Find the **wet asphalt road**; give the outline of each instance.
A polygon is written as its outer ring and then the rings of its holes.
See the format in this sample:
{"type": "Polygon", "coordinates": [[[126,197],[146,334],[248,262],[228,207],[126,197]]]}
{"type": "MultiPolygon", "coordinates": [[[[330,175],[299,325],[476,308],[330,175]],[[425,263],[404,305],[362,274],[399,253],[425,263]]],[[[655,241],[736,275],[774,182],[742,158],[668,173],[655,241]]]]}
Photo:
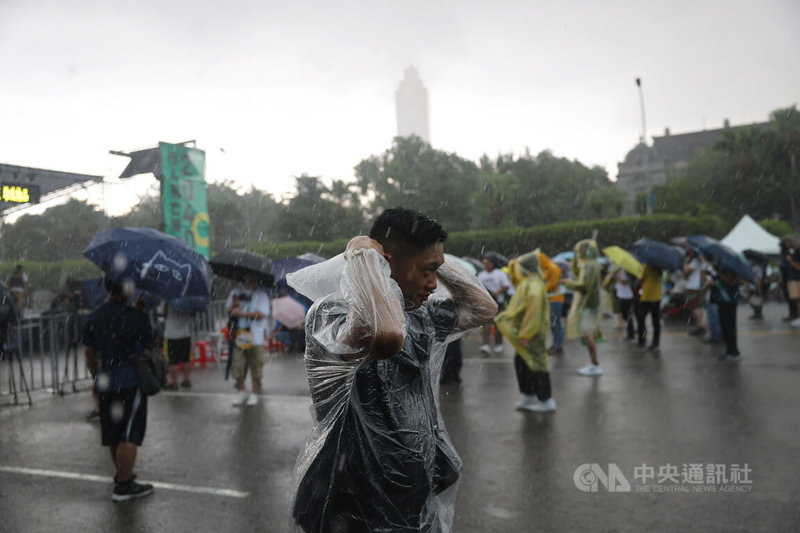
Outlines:
{"type": "MultiPolygon", "coordinates": [[[[680,323],[663,329],[661,356],[640,352],[620,338],[613,319],[603,320],[606,339],[599,347],[605,374],[599,378],[581,377],[575,371],[589,359],[577,341],[567,342],[565,355],[549,358],[557,413],[543,415],[513,410],[518,396],[509,346],[504,354],[486,357],[478,353],[479,336],[473,332],[464,342],[463,385],[441,388],[442,410],[450,435],[466,463],[456,503],[456,532],[587,531],[800,531],[800,434],[797,414],[800,407],[800,334],[781,322],[785,306],[767,305],[763,324],[747,321],[748,307],[739,307],[741,364],[720,363],[714,356],[722,349],[688,336],[680,323]],[[616,467],[625,479],[609,482],[613,492],[597,481],[597,493],[578,490],[575,473],[582,464],[599,465],[577,479],[592,482],[616,467]]],[[[35,393],[33,407],[0,406],[0,532],[98,531],[199,532],[287,531],[290,486],[295,460],[310,428],[309,401],[301,357],[294,353],[273,357],[265,367],[265,391],[257,407],[232,407],[233,387],[215,367],[194,372],[192,392],[163,393],[151,399],[147,435],[135,468],[140,478],[157,484],[154,496],[117,505],[110,501],[113,470],[107,450],[100,446],[99,424],[85,420],[92,403],[87,390],[61,398],[35,393]]]]}

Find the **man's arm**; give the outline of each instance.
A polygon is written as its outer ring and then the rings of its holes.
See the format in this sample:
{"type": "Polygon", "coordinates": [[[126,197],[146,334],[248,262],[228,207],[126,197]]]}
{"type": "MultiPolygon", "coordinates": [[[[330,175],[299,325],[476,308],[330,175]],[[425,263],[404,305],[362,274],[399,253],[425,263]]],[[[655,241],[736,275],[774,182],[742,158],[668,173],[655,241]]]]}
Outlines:
{"type": "Polygon", "coordinates": [[[366,355],[375,358],[389,358],[397,354],[402,348],[405,335],[405,321],[402,298],[393,289],[393,283],[386,267],[382,246],[377,241],[364,236],[354,238],[348,243],[344,257],[346,262],[344,276],[346,290],[345,295],[348,300],[350,311],[346,324],[345,343],[359,350],[359,352],[342,358],[353,359],[366,355]]]}
{"type": "Polygon", "coordinates": [[[476,277],[463,272],[446,261],[437,270],[438,278],[450,293],[453,300],[459,310],[459,318],[455,331],[463,331],[483,325],[493,320],[497,313],[498,305],[476,277]]]}

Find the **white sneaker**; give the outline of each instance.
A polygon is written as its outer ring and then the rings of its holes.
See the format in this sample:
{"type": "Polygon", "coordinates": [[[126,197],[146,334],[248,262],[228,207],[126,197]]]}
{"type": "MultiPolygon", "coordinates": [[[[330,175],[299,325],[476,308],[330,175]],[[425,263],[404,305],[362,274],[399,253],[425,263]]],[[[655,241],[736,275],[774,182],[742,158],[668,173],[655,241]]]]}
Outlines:
{"type": "Polygon", "coordinates": [[[491,353],[491,347],[487,344],[483,344],[479,349],[479,351],[487,354],[491,353]]]}
{"type": "Polygon", "coordinates": [[[534,395],[523,395],[522,399],[518,401],[515,405],[515,409],[520,410],[528,409],[530,405],[531,406],[539,403],[538,397],[534,395]]]}
{"type": "Polygon", "coordinates": [[[603,371],[600,365],[590,364],[579,369],[578,374],[585,376],[599,376],[603,374],[603,371]]]}
{"type": "Polygon", "coordinates": [[[254,393],[250,393],[250,394],[246,402],[246,405],[250,406],[254,406],[258,404],[258,396],[254,393]]]}
{"type": "Polygon", "coordinates": [[[543,402],[539,401],[535,404],[527,408],[528,410],[536,412],[551,412],[556,410],[556,403],[552,397],[547,400],[543,402]]]}
{"type": "Polygon", "coordinates": [[[502,345],[498,345],[494,347],[494,352],[499,354],[504,352],[504,346],[502,345]]]}
{"type": "Polygon", "coordinates": [[[789,322],[790,326],[800,328],[800,317],[789,322]]]}
{"type": "Polygon", "coordinates": [[[240,406],[244,404],[247,400],[248,398],[248,394],[247,392],[242,390],[238,392],[233,402],[234,407],[235,406],[240,406]]]}

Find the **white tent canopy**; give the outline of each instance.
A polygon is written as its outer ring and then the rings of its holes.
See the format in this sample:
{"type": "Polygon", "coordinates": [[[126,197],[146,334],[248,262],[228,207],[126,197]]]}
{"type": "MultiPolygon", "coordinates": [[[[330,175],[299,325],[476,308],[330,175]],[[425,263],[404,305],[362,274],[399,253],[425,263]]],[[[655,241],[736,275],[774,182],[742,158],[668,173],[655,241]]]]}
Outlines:
{"type": "Polygon", "coordinates": [[[779,238],[771,234],[764,229],[754,220],[750,216],[745,214],[732,230],[721,241],[721,242],[739,253],[749,249],[768,255],[779,255],[780,251],[779,242],[779,238]]]}

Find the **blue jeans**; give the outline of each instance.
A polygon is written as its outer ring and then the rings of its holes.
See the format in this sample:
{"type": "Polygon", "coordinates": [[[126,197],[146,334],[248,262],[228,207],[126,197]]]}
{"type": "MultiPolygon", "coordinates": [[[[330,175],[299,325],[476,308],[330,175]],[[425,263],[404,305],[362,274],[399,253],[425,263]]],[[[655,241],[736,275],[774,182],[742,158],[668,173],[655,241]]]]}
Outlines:
{"type": "Polygon", "coordinates": [[[563,302],[550,302],[551,324],[551,330],[553,337],[553,347],[560,348],[563,346],[563,341],[564,331],[561,319],[563,304],[563,302]]]}
{"type": "Polygon", "coordinates": [[[715,341],[719,341],[723,340],[722,331],[719,314],[718,306],[714,303],[707,303],[706,308],[708,327],[710,336],[709,339],[715,341]]]}

